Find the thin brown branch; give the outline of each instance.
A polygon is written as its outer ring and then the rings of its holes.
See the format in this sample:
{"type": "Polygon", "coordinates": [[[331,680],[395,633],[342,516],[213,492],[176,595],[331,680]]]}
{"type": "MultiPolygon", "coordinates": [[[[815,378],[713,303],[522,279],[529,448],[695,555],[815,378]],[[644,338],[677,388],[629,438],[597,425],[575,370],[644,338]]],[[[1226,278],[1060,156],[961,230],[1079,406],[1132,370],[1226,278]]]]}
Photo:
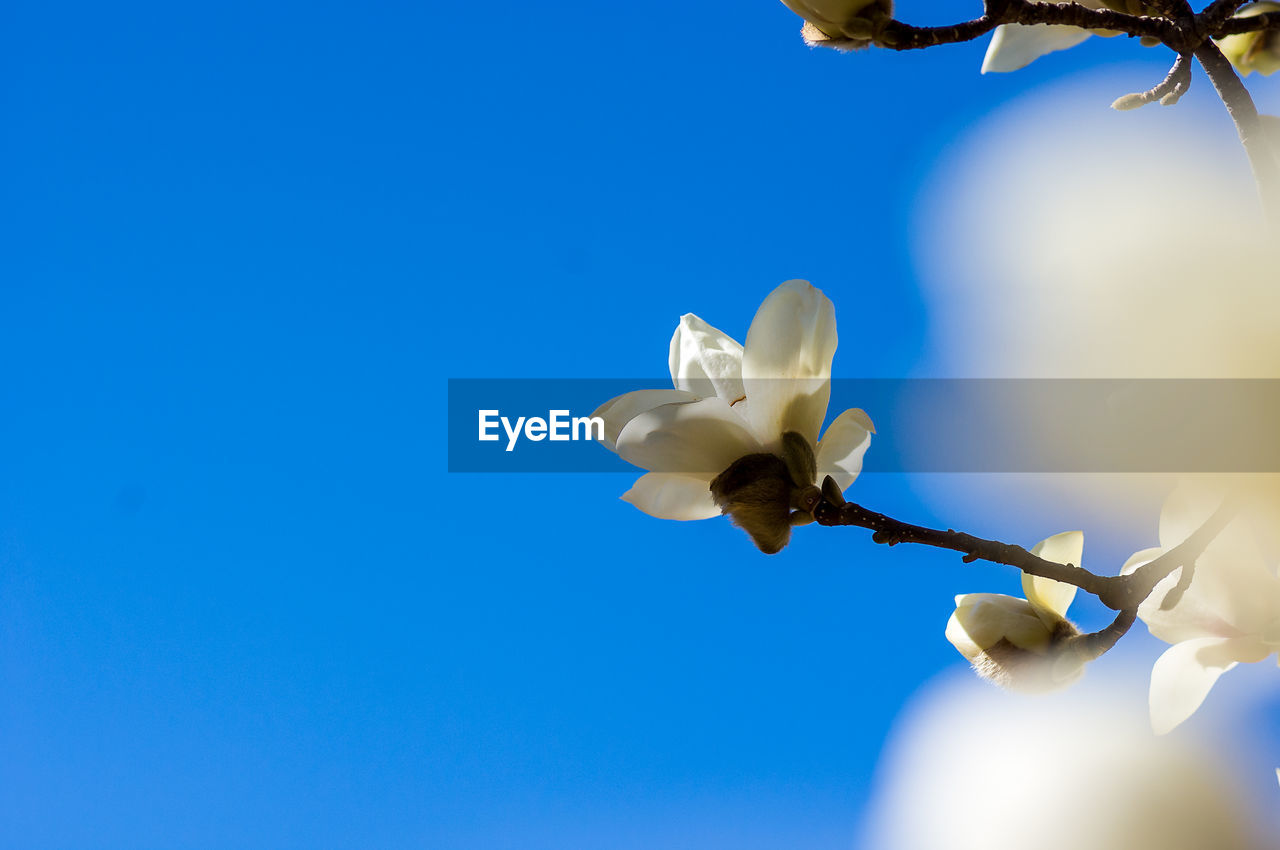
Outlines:
{"type": "Polygon", "coordinates": [[[1249,159],[1267,217],[1273,229],[1280,230],[1280,160],[1263,124],[1253,99],[1233,67],[1216,45],[1206,41],[1195,51],[1195,55],[1202,65],[1230,114],[1249,159]]]}
{"type": "Polygon", "coordinates": [[[1116,600],[1120,603],[1118,608],[1136,607],[1148,597],[1157,585],[1181,566],[1186,572],[1194,569],[1195,562],[1208,545],[1237,514],[1239,507],[1229,498],[1194,532],[1183,541],[1130,574],[1121,594],[1117,595],[1116,600]]]}
{"type": "Polygon", "coordinates": [[[877,46],[898,50],[918,49],[974,40],[1003,24],[1035,25],[1040,24],[1069,25],[1091,30],[1110,30],[1136,37],[1151,38],[1179,49],[1187,43],[1185,29],[1167,18],[1130,15],[1106,9],[1094,9],[1075,3],[1041,3],[1024,0],[987,0],[983,17],[953,25],[934,27],[916,27],[896,21],[889,21],[873,39],[877,46]]]}
{"type": "Polygon", "coordinates": [[[1266,30],[1280,29],[1280,12],[1269,12],[1245,17],[1231,17],[1214,26],[1210,30],[1215,37],[1266,30]]]}
{"type": "Polygon", "coordinates": [[[1160,605],[1160,609],[1167,611],[1175,607],[1185,594],[1193,581],[1196,569],[1196,562],[1192,561],[1183,565],[1182,571],[1176,584],[1165,596],[1160,605]]]}
{"type": "Polygon", "coordinates": [[[1137,618],[1137,607],[1120,610],[1113,622],[1103,629],[1093,633],[1080,635],[1072,638],[1069,646],[1076,651],[1086,660],[1094,660],[1110,650],[1131,628],[1137,618]]]}
{"type": "Polygon", "coordinates": [[[1164,80],[1146,92],[1129,94],[1118,99],[1112,104],[1113,108],[1121,110],[1134,109],[1158,100],[1164,105],[1171,105],[1177,102],[1189,88],[1191,80],[1191,69],[1190,54],[1180,54],[1164,80]]]}
{"type": "Polygon", "coordinates": [[[1280,30],[1280,12],[1271,12],[1245,17],[1234,17],[1236,11],[1245,4],[1236,0],[1213,3],[1197,15],[1184,0],[1163,0],[1155,6],[1158,16],[1135,16],[1107,9],[1094,9],[1075,3],[1047,3],[1024,0],[989,0],[981,17],[952,25],[917,27],[896,20],[887,22],[873,38],[877,46],[897,50],[911,50],[972,41],[1005,24],[1035,25],[1040,24],[1070,25],[1090,30],[1107,30],[1159,41],[1181,53],[1191,53],[1210,38],[1264,30],[1280,30]]]}
{"type": "Polygon", "coordinates": [[[1223,504],[1200,528],[1181,543],[1127,576],[1099,576],[1077,565],[1056,563],[1039,557],[1020,546],[982,538],[952,529],[941,530],[907,523],[844,500],[833,480],[828,476],[822,485],[823,499],[813,510],[813,518],[819,525],[860,527],[873,531],[872,542],[893,546],[903,542],[959,552],[966,563],[980,560],[1014,567],[1027,574],[1039,576],[1073,585],[1097,597],[1106,606],[1119,612],[1134,611],[1150,595],[1155,586],[1179,567],[1190,566],[1235,514],[1235,505],[1223,504]]]}
{"type": "Polygon", "coordinates": [[[873,542],[893,546],[904,542],[949,550],[962,554],[966,562],[982,560],[1014,567],[1025,573],[1068,583],[1099,597],[1115,598],[1117,578],[1098,576],[1076,565],[1064,565],[1040,558],[1020,546],[981,538],[951,529],[933,529],[900,521],[853,503],[835,504],[828,487],[824,482],[824,500],[814,510],[813,515],[818,524],[830,526],[854,526],[873,530],[873,542]]]}
{"type": "Polygon", "coordinates": [[[1218,34],[1223,23],[1232,18],[1238,9],[1245,5],[1250,0],[1215,0],[1204,8],[1197,17],[1199,24],[1203,27],[1203,31],[1218,34]]]}

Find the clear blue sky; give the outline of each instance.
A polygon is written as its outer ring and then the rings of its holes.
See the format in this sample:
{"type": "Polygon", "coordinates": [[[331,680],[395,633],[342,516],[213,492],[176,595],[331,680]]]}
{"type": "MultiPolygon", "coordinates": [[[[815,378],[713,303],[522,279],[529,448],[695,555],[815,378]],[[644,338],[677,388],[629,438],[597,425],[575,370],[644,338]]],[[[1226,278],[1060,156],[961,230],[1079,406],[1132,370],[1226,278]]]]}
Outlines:
{"type": "MultiPolygon", "coordinates": [[[[941,636],[954,592],[1014,585],[996,569],[958,577],[955,559],[876,548],[858,531],[809,530],[777,558],[761,557],[728,522],[659,523],[618,501],[628,475],[447,475],[443,410],[447,377],[663,377],[668,336],[681,312],[693,311],[741,338],[760,299],[783,279],[810,278],[835,300],[842,336],[835,367],[843,377],[913,375],[927,343],[913,260],[915,210],[949,141],[998,104],[1084,64],[1134,58],[1137,47],[1094,39],[1070,61],[1048,58],[1020,75],[979,77],[980,43],[916,54],[811,52],[798,40],[799,21],[778,2],[494,3],[9,3],[0,32],[4,212],[0,243],[0,848],[845,848],[854,840],[883,738],[904,702],[927,676],[963,663],[941,636]]],[[[937,521],[904,481],[866,480],[864,501],[921,521],[937,521]]],[[[974,11],[978,2],[932,2],[916,21],[938,24],[974,11]]],[[[1009,528],[1029,543],[1062,527],[1009,528]]]]}

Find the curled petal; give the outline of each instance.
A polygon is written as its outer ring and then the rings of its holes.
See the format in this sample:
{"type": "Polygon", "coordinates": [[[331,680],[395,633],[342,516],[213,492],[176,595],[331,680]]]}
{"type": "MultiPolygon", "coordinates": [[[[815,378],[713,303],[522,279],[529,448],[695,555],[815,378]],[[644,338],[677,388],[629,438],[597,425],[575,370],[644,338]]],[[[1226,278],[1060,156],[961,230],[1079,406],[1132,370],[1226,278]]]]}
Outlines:
{"type": "Polygon", "coordinates": [[[691,402],[663,405],[636,416],[623,429],[615,445],[618,455],[629,462],[650,471],[692,474],[710,479],[726,469],[738,458],[763,451],[759,442],[738,416],[723,399],[716,397],[691,402]]]}
{"type": "Polygon", "coordinates": [[[1026,600],[995,594],[971,594],[957,597],[957,608],[947,625],[946,636],[972,664],[977,674],[1003,687],[1026,692],[1041,692],[1066,686],[1083,674],[1084,659],[1064,648],[1063,639],[1075,634],[1075,630],[1063,621],[1051,632],[1026,600]]]}
{"type": "Polygon", "coordinates": [[[1153,668],[1150,689],[1150,710],[1152,726],[1156,734],[1166,734],[1193,714],[1199,707],[1218,678],[1242,660],[1251,661],[1261,660],[1256,643],[1246,639],[1203,638],[1178,643],[1166,651],[1156,662],[1153,668]]]}
{"type": "MultiPolygon", "coordinates": [[[[1039,576],[1023,573],[1022,586],[1028,600],[1045,621],[1046,626],[1052,629],[1057,621],[1065,618],[1066,612],[1078,591],[1076,586],[1039,576]]],[[[1073,531],[1058,534],[1045,539],[1032,548],[1031,553],[1054,563],[1080,565],[1082,560],[1083,532],[1073,531]]]]}
{"type": "Polygon", "coordinates": [[[842,490],[847,489],[860,473],[864,455],[870,445],[871,437],[875,430],[871,421],[864,411],[855,408],[844,411],[830,425],[818,443],[816,455],[818,481],[829,474],[842,490]]]}
{"type": "Polygon", "coordinates": [[[652,472],[641,476],[621,498],[648,514],[657,518],[675,520],[699,520],[719,516],[721,512],[713,500],[709,486],[709,479],[676,473],[660,473],[652,472]]]}
{"type": "Polygon", "coordinates": [[[882,9],[886,15],[892,10],[892,3],[888,0],[783,0],[783,4],[807,21],[806,30],[813,29],[817,33],[810,34],[806,33],[806,40],[813,44],[841,38],[858,17],[882,9]]]}
{"type": "Polygon", "coordinates": [[[731,404],[744,395],[742,383],[742,345],[693,314],[687,314],[682,317],[670,343],[669,364],[673,385],[678,389],[703,397],[718,396],[731,404]]]}
{"type": "Polygon", "coordinates": [[[996,28],[983,61],[981,72],[1009,72],[1021,69],[1036,59],[1049,53],[1074,47],[1088,38],[1090,34],[1087,30],[1071,26],[1039,24],[1033,25],[1005,24],[996,28]]]}
{"type": "Polygon", "coordinates": [[[784,431],[796,431],[816,446],[830,395],[831,365],[837,342],[834,307],[825,295],[806,281],[794,280],[780,285],[765,299],[755,316],[749,330],[743,356],[743,382],[749,405],[744,411],[758,437],[767,444],[776,442],[784,431]]]}
{"type": "Polygon", "coordinates": [[[976,593],[956,597],[956,609],[947,627],[946,636],[968,659],[974,660],[965,649],[970,648],[982,651],[990,649],[1003,639],[1021,649],[1036,652],[1045,651],[1050,643],[1051,634],[1027,600],[1000,594],[976,593]]]}
{"type": "Polygon", "coordinates": [[[1135,553],[1125,562],[1120,571],[1120,575],[1129,575],[1140,567],[1160,556],[1164,550],[1160,547],[1152,547],[1147,549],[1141,550],[1135,553]]]}
{"type": "Polygon", "coordinates": [[[666,404],[696,401],[698,397],[691,393],[678,390],[641,390],[627,393],[607,401],[593,412],[592,416],[601,417],[605,421],[603,444],[612,451],[616,451],[616,442],[623,428],[634,418],[640,414],[666,404]]]}

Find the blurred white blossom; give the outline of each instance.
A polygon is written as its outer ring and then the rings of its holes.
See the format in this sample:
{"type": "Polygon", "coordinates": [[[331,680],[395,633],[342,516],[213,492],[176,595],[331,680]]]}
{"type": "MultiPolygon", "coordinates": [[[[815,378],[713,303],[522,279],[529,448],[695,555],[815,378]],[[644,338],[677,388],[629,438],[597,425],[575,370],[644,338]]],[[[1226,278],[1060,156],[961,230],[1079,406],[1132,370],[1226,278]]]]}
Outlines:
{"type": "MultiPolygon", "coordinates": [[[[1009,689],[1032,692],[1056,689],[1074,682],[1083,672],[1085,660],[1067,645],[1079,632],[1064,616],[1077,591],[1075,586],[1023,573],[1022,582],[1025,599],[1001,594],[979,593],[956,596],[956,609],[946,626],[946,636],[981,676],[1009,689]]],[[[1052,562],[1079,566],[1082,558],[1083,532],[1073,531],[1052,536],[1033,547],[1032,553],[1052,562]]]]}
{"type": "MultiPolygon", "coordinates": [[[[1150,710],[1153,729],[1159,734],[1167,733],[1192,715],[1203,702],[1218,678],[1241,662],[1259,662],[1280,649],[1280,581],[1259,544],[1259,514],[1247,510],[1227,525],[1197,558],[1192,581],[1180,599],[1167,611],[1162,607],[1166,596],[1177,584],[1185,565],[1160,582],[1138,611],[1153,636],[1172,645],[1154,664],[1150,687],[1150,710]]],[[[1125,564],[1121,574],[1129,574],[1180,543],[1204,524],[1223,501],[1222,490],[1188,482],[1179,486],[1166,501],[1160,516],[1159,537],[1161,546],[1136,552],[1125,564]]]]}
{"type": "Polygon", "coordinates": [[[594,413],[605,420],[604,444],[627,461],[648,470],[622,498],[654,517],[679,520],[705,519],[729,512],[765,551],[778,551],[790,535],[788,492],[815,482],[795,479],[831,476],[843,490],[857,477],[874,427],[863,410],[849,409],[836,418],[819,441],[830,395],[831,365],[837,342],[834,308],[827,296],[806,281],[794,280],[780,285],[767,297],[752,320],[745,347],[691,313],[682,317],[670,343],[669,366],[674,389],[633,391],[606,402],[594,413]],[[732,467],[741,472],[738,489],[748,501],[755,494],[768,531],[752,530],[751,518],[734,512],[733,493],[712,494],[712,484],[732,467]],[[795,471],[796,446],[811,469],[803,474],[795,471]],[[753,470],[737,463],[748,458],[758,459],[753,470]],[[772,485],[785,489],[780,499],[773,497],[772,485]]]}
{"type": "MultiPolygon", "coordinates": [[[[1219,46],[1224,54],[1245,77],[1256,70],[1263,75],[1269,75],[1280,69],[1280,37],[1275,30],[1265,30],[1228,36],[1219,40],[1219,46]]],[[[1280,11],[1280,3],[1272,2],[1260,2],[1251,4],[1237,13],[1235,17],[1252,17],[1260,14],[1280,11]]]]}
{"type": "Polygon", "coordinates": [[[867,832],[856,846],[874,850],[1252,850],[1275,846],[1261,838],[1267,831],[1260,801],[1275,794],[1271,786],[1258,795],[1222,740],[1191,736],[1153,737],[1126,695],[1126,681],[1094,680],[1068,692],[1021,700],[961,681],[927,687],[894,728],[877,773],[867,832]]]}

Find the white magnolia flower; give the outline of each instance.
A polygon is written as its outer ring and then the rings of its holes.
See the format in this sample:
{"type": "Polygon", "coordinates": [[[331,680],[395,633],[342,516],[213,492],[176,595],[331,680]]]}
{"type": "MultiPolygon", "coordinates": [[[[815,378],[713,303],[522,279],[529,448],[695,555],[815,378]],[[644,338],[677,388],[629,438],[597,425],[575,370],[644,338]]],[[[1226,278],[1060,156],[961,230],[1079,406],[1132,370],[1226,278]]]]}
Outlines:
{"type": "Polygon", "coordinates": [[[892,0],[782,0],[786,6],[806,21],[801,33],[805,41],[810,45],[845,49],[863,47],[869,44],[877,23],[889,20],[892,15],[892,0]]]}
{"type": "Polygon", "coordinates": [[[1276,850],[1273,785],[1259,795],[1223,737],[1156,738],[1132,711],[1117,676],[1083,683],[1071,693],[1020,701],[966,682],[946,679],[926,684],[911,700],[883,747],[876,792],[867,805],[864,824],[869,828],[853,846],[887,850],[1276,850]]]}
{"type": "MultiPolygon", "coordinates": [[[[1110,37],[1120,33],[1109,30],[1088,30],[1073,26],[1040,24],[1032,25],[1006,24],[996,28],[984,59],[981,72],[1009,72],[1021,69],[1036,59],[1053,52],[1068,49],[1081,43],[1094,34],[1110,37]]],[[[1074,0],[1080,5],[1099,10],[1107,9],[1141,15],[1141,2],[1134,0],[1074,0]]]]}
{"type": "MultiPolygon", "coordinates": [[[[1280,35],[1273,31],[1258,31],[1228,36],[1218,41],[1219,47],[1232,64],[1246,77],[1255,70],[1267,77],[1280,69],[1280,35]]],[[[1248,17],[1266,13],[1280,11],[1280,2],[1256,2],[1237,13],[1236,17],[1248,17]]]]}
{"type": "MultiPolygon", "coordinates": [[[[1168,610],[1160,609],[1165,597],[1176,586],[1182,567],[1158,584],[1137,612],[1153,636],[1172,645],[1154,664],[1150,687],[1151,724],[1157,734],[1167,733],[1192,715],[1203,702],[1218,677],[1241,662],[1259,662],[1280,649],[1280,580],[1262,555],[1249,517],[1242,515],[1226,526],[1197,559],[1192,582],[1176,605],[1168,610]]],[[[1184,483],[1171,494],[1162,508],[1159,533],[1160,546],[1135,553],[1121,569],[1127,575],[1185,540],[1207,520],[1222,502],[1219,495],[1184,483]]]]}
{"type": "MultiPolygon", "coordinates": [[[[1026,599],[1001,594],[981,593],[956,596],[956,609],[946,626],[946,637],[972,664],[979,675],[1007,688],[1031,692],[1046,691],[1066,686],[1082,676],[1085,659],[1067,646],[1079,632],[1066,618],[1066,612],[1077,591],[1075,586],[1023,573],[1022,584],[1026,599]]],[[[1084,533],[1073,531],[1051,536],[1033,547],[1032,553],[1052,562],[1080,566],[1084,533]]]]}
{"type": "Polygon", "coordinates": [[[670,343],[669,364],[674,389],[633,391],[606,402],[594,413],[605,420],[604,444],[630,463],[648,470],[622,498],[654,517],[679,520],[705,519],[726,513],[746,529],[764,552],[777,552],[789,539],[790,529],[814,504],[794,504],[799,492],[814,496],[813,484],[829,474],[843,490],[857,477],[874,428],[864,411],[851,408],[836,418],[819,441],[829,399],[831,364],[837,341],[832,301],[806,281],[791,280],[776,288],[760,306],[749,328],[745,347],[691,313],[682,317],[670,343]]]}

